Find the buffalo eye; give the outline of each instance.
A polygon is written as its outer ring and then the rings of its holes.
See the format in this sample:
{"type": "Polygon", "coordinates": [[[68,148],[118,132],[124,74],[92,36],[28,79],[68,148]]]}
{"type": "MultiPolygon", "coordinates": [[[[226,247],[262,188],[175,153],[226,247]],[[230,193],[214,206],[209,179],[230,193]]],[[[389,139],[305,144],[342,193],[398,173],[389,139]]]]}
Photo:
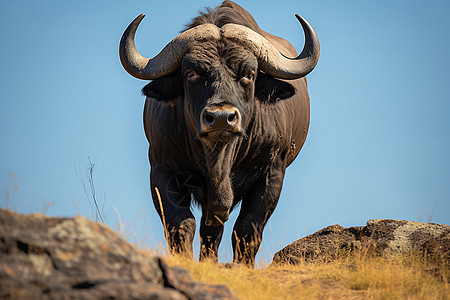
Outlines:
{"type": "Polygon", "coordinates": [[[186,79],[191,80],[197,77],[199,75],[193,70],[190,69],[185,72],[186,79]]]}
{"type": "Polygon", "coordinates": [[[252,83],[254,81],[255,77],[255,73],[252,69],[252,71],[248,72],[245,76],[240,79],[241,83],[246,85],[252,83]]]}

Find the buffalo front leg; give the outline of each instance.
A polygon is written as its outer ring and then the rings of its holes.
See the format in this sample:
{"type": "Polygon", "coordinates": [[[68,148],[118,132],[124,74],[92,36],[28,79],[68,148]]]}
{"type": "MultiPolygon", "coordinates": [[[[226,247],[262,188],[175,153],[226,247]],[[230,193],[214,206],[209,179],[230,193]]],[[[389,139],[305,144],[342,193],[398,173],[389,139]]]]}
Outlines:
{"type": "Polygon", "coordinates": [[[207,209],[203,209],[202,217],[201,221],[200,230],[200,242],[201,244],[199,260],[201,261],[208,260],[214,262],[218,262],[218,248],[222,238],[224,228],[224,224],[219,220],[213,224],[206,225],[207,221],[206,222],[208,212],[207,209]]]}
{"type": "Polygon", "coordinates": [[[273,212],[278,202],[281,191],[284,175],[284,171],[272,170],[263,178],[256,182],[250,191],[243,197],[241,207],[240,213],[236,221],[232,235],[232,241],[234,253],[233,262],[242,263],[253,267],[255,262],[255,257],[259,249],[261,243],[263,230],[269,218],[273,212]]]}
{"type": "Polygon", "coordinates": [[[186,174],[176,174],[160,166],[152,166],[150,175],[153,201],[156,209],[162,221],[169,250],[172,253],[180,253],[192,258],[193,252],[193,248],[192,244],[195,232],[195,219],[190,209],[191,197],[190,192],[185,183],[188,179],[186,174]]]}

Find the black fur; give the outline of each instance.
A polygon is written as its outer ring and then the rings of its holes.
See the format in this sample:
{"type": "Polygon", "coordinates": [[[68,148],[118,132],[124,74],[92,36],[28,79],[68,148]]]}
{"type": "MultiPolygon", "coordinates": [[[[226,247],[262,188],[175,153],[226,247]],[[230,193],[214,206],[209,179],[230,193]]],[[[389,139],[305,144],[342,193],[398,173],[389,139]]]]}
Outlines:
{"type": "Polygon", "coordinates": [[[230,4],[229,5],[226,0],[222,5],[213,10],[208,8],[207,7],[205,12],[199,12],[200,15],[196,17],[192,20],[190,24],[186,25],[186,29],[190,29],[202,24],[209,23],[214,24],[220,28],[226,24],[230,23],[232,24],[236,24],[248,27],[253,30],[257,31],[257,28],[248,23],[242,15],[232,8],[230,4]]]}

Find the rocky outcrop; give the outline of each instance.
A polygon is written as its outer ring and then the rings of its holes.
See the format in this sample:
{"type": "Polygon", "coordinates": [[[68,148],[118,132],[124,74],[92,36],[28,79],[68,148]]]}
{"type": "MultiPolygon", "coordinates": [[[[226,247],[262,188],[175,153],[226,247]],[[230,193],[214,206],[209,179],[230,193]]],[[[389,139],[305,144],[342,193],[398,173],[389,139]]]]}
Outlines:
{"type": "Polygon", "coordinates": [[[450,264],[450,226],[431,223],[423,223],[407,221],[381,219],[374,219],[367,222],[366,226],[345,228],[338,225],[333,225],[320,230],[313,234],[303,238],[287,246],[275,254],[273,259],[273,263],[290,263],[294,264],[305,261],[309,262],[314,261],[328,261],[333,259],[342,254],[353,252],[369,253],[375,255],[381,255],[386,256],[400,254],[404,255],[413,254],[421,254],[433,261],[449,266],[450,264]]]}
{"type": "Polygon", "coordinates": [[[123,240],[106,226],[92,222],[83,217],[67,218],[55,218],[38,214],[23,215],[0,209],[0,299],[236,299],[228,287],[208,285],[193,281],[186,270],[178,267],[170,267],[160,258],[147,255],[123,240]]]}

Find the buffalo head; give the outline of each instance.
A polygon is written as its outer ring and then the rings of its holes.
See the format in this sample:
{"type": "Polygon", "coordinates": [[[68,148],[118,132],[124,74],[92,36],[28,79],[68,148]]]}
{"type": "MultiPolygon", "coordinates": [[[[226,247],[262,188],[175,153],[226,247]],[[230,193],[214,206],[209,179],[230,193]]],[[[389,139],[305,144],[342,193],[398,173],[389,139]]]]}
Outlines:
{"type": "MultiPolygon", "coordinates": [[[[175,76],[181,88],[170,93],[180,92],[184,101],[187,126],[197,137],[212,147],[218,142],[229,142],[233,137],[245,135],[245,129],[249,122],[252,111],[252,102],[255,95],[255,87],[261,80],[259,92],[268,85],[263,80],[269,76],[282,79],[295,79],[303,77],[315,67],[319,53],[319,45],[317,37],[311,26],[300,16],[296,15],[303,28],[306,38],[304,49],[297,58],[288,58],[279,52],[267,39],[245,26],[234,24],[226,24],[220,28],[212,24],[203,24],[187,30],[175,38],[154,58],[149,59],[140,55],[135,46],[134,39],[136,30],[145,15],[141,13],[128,27],[123,34],[119,48],[121,62],[126,71],[136,78],[148,80],[152,80],[168,76],[175,76]]],[[[151,84],[142,90],[148,96],[161,100],[168,91],[160,91],[165,88],[151,84]]],[[[276,97],[281,98],[291,96],[294,92],[292,86],[280,82],[281,88],[277,86],[276,97]]]]}

